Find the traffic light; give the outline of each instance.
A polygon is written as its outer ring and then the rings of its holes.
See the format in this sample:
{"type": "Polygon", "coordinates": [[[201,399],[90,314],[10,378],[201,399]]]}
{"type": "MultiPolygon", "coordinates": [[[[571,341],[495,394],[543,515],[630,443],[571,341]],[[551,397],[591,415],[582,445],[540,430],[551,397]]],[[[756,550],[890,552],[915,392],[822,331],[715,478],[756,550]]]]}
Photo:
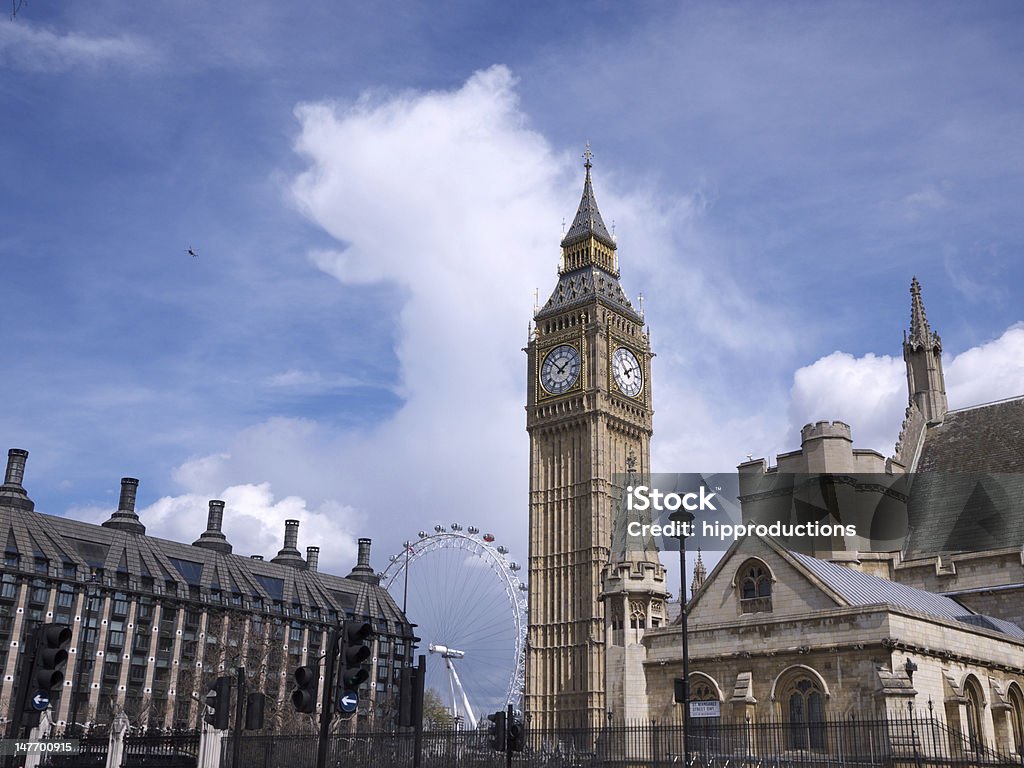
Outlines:
{"type": "Polygon", "coordinates": [[[223,676],[217,678],[208,692],[205,700],[207,711],[204,718],[206,723],[219,730],[227,730],[229,727],[232,681],[230,677],[223,676]]]}
{"type": "Polygon", "coordinates": [[[682,678],[674,678],[674,703],[685,703],[687,699],[686,681],[682,678]]]}
{"type": "Polygon", "coordinates": [[[345,621],[341,632],[340,653],[340,670],[338,676],[338,692],[337,701],[341,701],[343,693],[347,691],[355,692],[361,684],[367,680],[370,673],[361,666],[371,655],[371,648],[363,643],[374,636],[373,626],[369,622],[358,623],[351,621],[345,621]]]}
{"type": "Polygon", "coordinates": [[[64,681],[64,669],[68,660],[68,648],[72,635],[70,627],[62,624],[44,624],[37,628],[36,653],[31,678],[35,686],[42,691],[47,693],[61,687],[64,681]]]}
{"type": "Polygon", "coordinates": [[[413,695],[416,676],[416,670],[411,667],[403,667],[401,671],[399,697],[399,727],[411,727],[415,724],[413,695]]]}
{"type": "Polygon", "coordinates": [[[264,717],[266,698],[264,694],[257,692],[248,694],[246,707],[245,720],[245,730],[261,730],[264,726],[264,717]]]}
{"type": "Polygon", "coordinates": [[[315,668],[307,666],[300,666],[293,672],[296,684],[296,690],[292,693],[291,700],[297,712],[310,714],[316,712],[319,675],[315,668]]]}
{"type": "Polygon", "coordinates": [[[489,727],[490,745],[493,750],[506,751],[506,711],[499,711],[487,716],[488,720],[492,723],[489,727]]]}
{"type": "Polygon", "coordinates": [[[517,752],[523,752],[525,745],[525,730],[523,722],[516,718],[514,718],[508,729],[509,750],[517,752]]]}

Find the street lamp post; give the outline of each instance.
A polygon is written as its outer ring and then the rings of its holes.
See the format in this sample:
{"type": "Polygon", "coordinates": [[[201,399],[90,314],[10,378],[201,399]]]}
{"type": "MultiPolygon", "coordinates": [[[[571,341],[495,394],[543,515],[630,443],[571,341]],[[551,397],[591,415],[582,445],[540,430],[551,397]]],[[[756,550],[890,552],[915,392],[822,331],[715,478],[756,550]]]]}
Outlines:
{"type": "Polygon", "coordinates": [[[680,614],[683,678],[682,684],[684,719],[684,742],[685,764],[690,765],[690,752],[689,748],[690,722],[689,704],[690,696],[689,670],[688,635],[688,602],[686,596],[686,564],[685,560],[686,544],[686,539],[692,530],[694,514],[680,509],[670,515],[670,521],[676,525],[678,533],[680,558],[680,614]]]}

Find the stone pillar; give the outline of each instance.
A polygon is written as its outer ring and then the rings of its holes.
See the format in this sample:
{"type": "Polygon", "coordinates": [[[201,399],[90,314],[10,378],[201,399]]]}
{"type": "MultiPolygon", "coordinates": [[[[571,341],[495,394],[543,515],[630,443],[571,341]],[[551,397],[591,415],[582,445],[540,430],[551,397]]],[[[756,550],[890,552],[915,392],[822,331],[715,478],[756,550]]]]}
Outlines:
{"type": "Polygon", "coordinates": [[[121,711],[114,719],[111,725],[108,746],[106,768],[120,768],[123,760],[124,748],[124,742],[130,723],[126,715],[121,711]]]}

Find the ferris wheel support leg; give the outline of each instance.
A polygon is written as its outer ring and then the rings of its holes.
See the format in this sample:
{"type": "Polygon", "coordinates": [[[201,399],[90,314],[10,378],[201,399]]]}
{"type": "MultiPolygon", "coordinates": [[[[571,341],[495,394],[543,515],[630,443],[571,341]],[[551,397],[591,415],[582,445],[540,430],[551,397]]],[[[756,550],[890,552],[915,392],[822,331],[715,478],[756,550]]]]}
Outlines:
{"type": "Polygon", "coordinates": [[[477,727],[477,720],[470,705],[467,695],[455,668],[453,661],[449,660],[451,674],[462,698],[462,702],[466,713],[466,718],[470,724],[471,728],[475,730],[477,727]]]}

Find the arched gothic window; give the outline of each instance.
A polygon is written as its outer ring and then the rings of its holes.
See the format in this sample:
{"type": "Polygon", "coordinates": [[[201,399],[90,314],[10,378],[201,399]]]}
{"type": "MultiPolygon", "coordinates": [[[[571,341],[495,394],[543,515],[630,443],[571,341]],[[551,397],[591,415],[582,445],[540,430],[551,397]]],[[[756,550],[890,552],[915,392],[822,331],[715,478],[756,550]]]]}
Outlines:
{"type": "Polygon", "coordinates": [[[1018,753],[1024,756],[1024,694],[1019,686],[1015,684],[1010,686],[1008,693],[1008,699],[1011,706],[1011,710],[1010,715],[1014,738],[1014,742],[1018,753]]]}
{"type": "Polygon", "coordinates": [[[634,629],[646,629],[647,606],[643,603],[639,601],[631,601],[630,606],[631,614],[630,627],[634,629]]]}
{"type": "Polygon", "coordinates": [[[706,680],[699,678],[692,683],[690,695],[690,699],[694,701],[718,701],[718,695],[712,687],[706,680]]]}
{"type": "Polygon", "coordinates": [[[764,564],[756,559],[745,563],[741,568],[737,578],[741,610],[744,613],[772,612],[772,577],[770,572],[764,564]]]}
{"type": "Polygon", "coordinates": [[[975,678],[969,677],[965,683],[965,694],[967,701],[966,707],[967,713],[967,729],[970,749],[977,750],[984,748],[984,739],[982,726],[984,706],[984,699],[980,686],[975,678]]]}
{"type": "Polygon", "coordinates": [[[783,690],[781,701],[787,736],[788,748],[797,750],[818,749],[825,749],[825,695],[819,681],[809,675],[801,675],[793,678],[783,690]]]}

